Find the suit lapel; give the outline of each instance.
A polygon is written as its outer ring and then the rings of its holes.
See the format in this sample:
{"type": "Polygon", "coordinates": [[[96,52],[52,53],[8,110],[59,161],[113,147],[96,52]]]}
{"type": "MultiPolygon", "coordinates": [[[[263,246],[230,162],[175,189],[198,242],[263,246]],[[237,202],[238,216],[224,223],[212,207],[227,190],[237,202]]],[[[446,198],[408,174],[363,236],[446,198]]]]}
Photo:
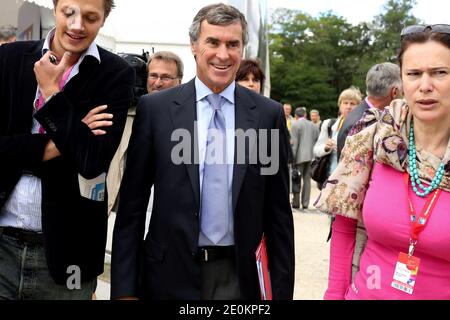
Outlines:
{"type": "Polygon", "coordinates": [[[198,144],[196,140],[197,136],[194,134],[195,122],[197,117],[196,114],[196,103],[195,84],[194,80],[192,80],[184,85],[178,87],[180,90],[174,100],[174,103],[170,105],[170,113],[173,125],[173,130],[180,129],[185,129],[190,133],[191,141],[191,150],[193,150],[191,157],[191,161],[189,164],[185,164],[193,191],[197,207],[200,208],[200,194],[199,171],[198,161],[194,161],[198,158],[198,144]]]}
{"type": "Polygon", "coordinates": [[[19,74],[19,80],[17,83],[16,92],[19,98],[19,102],[16,106],[21,109],[16,111],[11,114],[21,117],[14,122],[19,125],[14,130],[18,129],[20,133],[21,131],[29,131],[31,127],[31,123],[32,119],[31,116],[33,109],[33,104],[36,92],[37,84],[34,72],[34,64],[41,58],[41,49],[44,41],[34,42],[27,52],[24,53],[22,63],[21,70],[19,74]],[[24,115],[31,115],[25,117],[24,115]]]}
{"type": "MultiPolygon", "coordinates": [[[[241,129],[245,131],[252,129],[257,130],[259,115],[255,103],[244,89],[238,85],[236,85],[235,96],[235,129],[241,129]]],[[[234,164],[233,171],[232,194],[233,213],[235,210],[237,201],[242,185],[246,172],[249,159],[249,151],[253,149],[256,146],[249,146],[244,149],[246,150],[239,150],[239,152],[245,152],[245,164],[237,164],[237,158],[238,152],[237,147],[238,145],[235,137],[234,164]]]]}
{"type": "MultiPolygon", "coordinates": [[[[79,98],[80,93],[89,93],[92,83],[91,79],[98,74],[100,66],[98,62],[94,57],[90,56],[86,56],[82,62],[79,67],[79,71],[77,75],[72,78],[63,89],[66,95],[70,97],[79,98]]],[[[99,47],[99,52],[100,56],[102,56],[101,52],[99,47]]]]}

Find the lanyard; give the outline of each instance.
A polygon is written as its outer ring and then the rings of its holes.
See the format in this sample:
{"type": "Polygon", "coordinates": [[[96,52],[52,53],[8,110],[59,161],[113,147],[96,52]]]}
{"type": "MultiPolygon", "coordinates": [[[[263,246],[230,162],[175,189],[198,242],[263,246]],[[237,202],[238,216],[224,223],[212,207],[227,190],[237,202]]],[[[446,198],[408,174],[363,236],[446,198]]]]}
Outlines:
{"type": "Polygon", "coordinates": [[[419,216],[417,217],[414,210],[411,199],[409,196],[409,174],[405,172],[404,177],[405,184],[407,189],[407,195],[410,212],[411,231],[409,251],[409,256],[413,256],[415,247],[417,245],[418,237],[425,227],[428,221],[432,211],[434,208],[441,193],[441,189],[437,189],[428,197],[427,201],[421,211],[419,216]]]}

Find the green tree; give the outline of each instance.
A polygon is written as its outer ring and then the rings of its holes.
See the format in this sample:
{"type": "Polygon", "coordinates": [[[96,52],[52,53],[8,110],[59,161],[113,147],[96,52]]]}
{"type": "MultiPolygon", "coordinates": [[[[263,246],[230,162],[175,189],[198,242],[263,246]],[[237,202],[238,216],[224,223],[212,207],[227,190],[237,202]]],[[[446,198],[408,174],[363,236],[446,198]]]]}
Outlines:
{"type": "Polygon", "coordinates": [[[358,76],[361,52],[365,50],[363,42],[368,40],[364,37],[365,29],[361,26],[354,27],[343,18],[328,12],[315,19],[310,16],[297,11],[283,9],[275,12],[274,22],[270,36],[272,97],[282,102],[290,102],[296,107],[301,106],[319,109],[323,117],[337,116],[337,100],[339,93],[353,83],[354,78],[358,76]]]}
{"type": "Polygon", "coordinates": [[[351,85],[356,85],[364,94],[366,73],[372,65],[387,61],[396,61],[400,41],[400,32],[404,26],[419,23],[419,20],[412,15],[411,11],[416,3],[416,0],[387,0],[382,12],[374,17],[373,21],[366,23],[361,23],[355,26],[347,22],[345,18],[336,15],[331,12],[324,12],[316,18],[296,10],[279,9],[274,12],[269,35],[269,44],[271,59],[271,70],[272,98],[281,102],[290,102],[295,107],[318,108],[323,119],[337,116],[337,100],[340,93],[351,85]]]}
{"type": "Polygon", "coordinates": [[[388,0],[384,6],[383,12],[375,17],[373,23],[373,45],[374,58],[380,61],[387,61],[396,62],[400,44],[400,34],[402,29],[406,26],[420,23],[420,20],[412,15],[411,11],[416,4],[416,0],[388,0]]]}

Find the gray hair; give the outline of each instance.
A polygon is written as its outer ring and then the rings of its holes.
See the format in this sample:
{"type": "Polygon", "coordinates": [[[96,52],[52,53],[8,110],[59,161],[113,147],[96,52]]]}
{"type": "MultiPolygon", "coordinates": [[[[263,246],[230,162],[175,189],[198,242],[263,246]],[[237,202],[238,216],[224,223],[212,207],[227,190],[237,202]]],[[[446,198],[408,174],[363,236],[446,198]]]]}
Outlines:
{"type": "Polygon", "coordinates": [[[11,38],[16,36],[16,31],[17,29],[11,25],[4,25],[0,27],[0,40],[8,40],[11,38]]]}
{"type": "Polygon", "coordinates": [[[304,117],[306,114],[306,108],[302,107],[299,107],[295,109],[295,115],[297,115],[299,117],[304,117]]]}
{"type": "Polygon", "coordinates": [[[319,115],[320,114],[318,110],[314,109],[313,108],[310,112],[310,116],[312,113],[317,113],[319,115]]]}
{"type": "Polygon", "coordinates": [[[210,24],[214,25],[223,26],[227,26],[235,23],[240,22],[242,27],[242,39],[244,47],[248,43],[248,38],[247,23],[245,17],[239,10],[232,6],[220,3],[221,4],[214,4],[207,6],[203,7],[197,14],[194,19],[189,29],[189,34],[191,42],[195,42],[199,39],[200,35],[201,23],[205,20],[210,24]]]}
{"type": "Polygon", "coordinates": [[[184,65],[180,57],[174,53],[169,51],[160,51],[155,53],[149,58],[148,65],[150,65],[150,62],[154,59],[156,60],[171,61],[175,62],[177,69],[177,77],[181,80],[182,80],[184,72],[184,65]]]}
{"type": "Polygon", "coordinates": [[[400,67],[393,63],[387,62],[377,64],[371,67],[367,74],[366,81],[366,85],[367,89],[366,91],[367,95],[376,98],[382,98],[387,96],[392,87],[401,88],[402,84],[401,80],[400,67]]]}

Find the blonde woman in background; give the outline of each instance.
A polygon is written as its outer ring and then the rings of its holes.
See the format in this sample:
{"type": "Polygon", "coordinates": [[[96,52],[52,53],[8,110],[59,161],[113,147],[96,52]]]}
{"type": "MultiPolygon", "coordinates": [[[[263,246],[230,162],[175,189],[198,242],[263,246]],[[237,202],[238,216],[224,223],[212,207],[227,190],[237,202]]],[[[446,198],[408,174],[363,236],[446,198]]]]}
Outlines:
{"type": "Polygon", "coordinates": [[[331,156],[329,170],[329,174],[331,174],[337,166],[338,161],[337,157],[336,146],[337,137],[340,129],[347,115],[357,106],[362,102],[362,95],[358,88],[351,86],[351,87],[342,91],[338,99],[339,115],[338,119],[327,119],[322,124],[318,140],[314,146],[313,152],[315,157],[321,157],[331,153],[331,156]],[[331,135],[329,135],[328,129],[330,124],[331,126],[331,135]]]}

